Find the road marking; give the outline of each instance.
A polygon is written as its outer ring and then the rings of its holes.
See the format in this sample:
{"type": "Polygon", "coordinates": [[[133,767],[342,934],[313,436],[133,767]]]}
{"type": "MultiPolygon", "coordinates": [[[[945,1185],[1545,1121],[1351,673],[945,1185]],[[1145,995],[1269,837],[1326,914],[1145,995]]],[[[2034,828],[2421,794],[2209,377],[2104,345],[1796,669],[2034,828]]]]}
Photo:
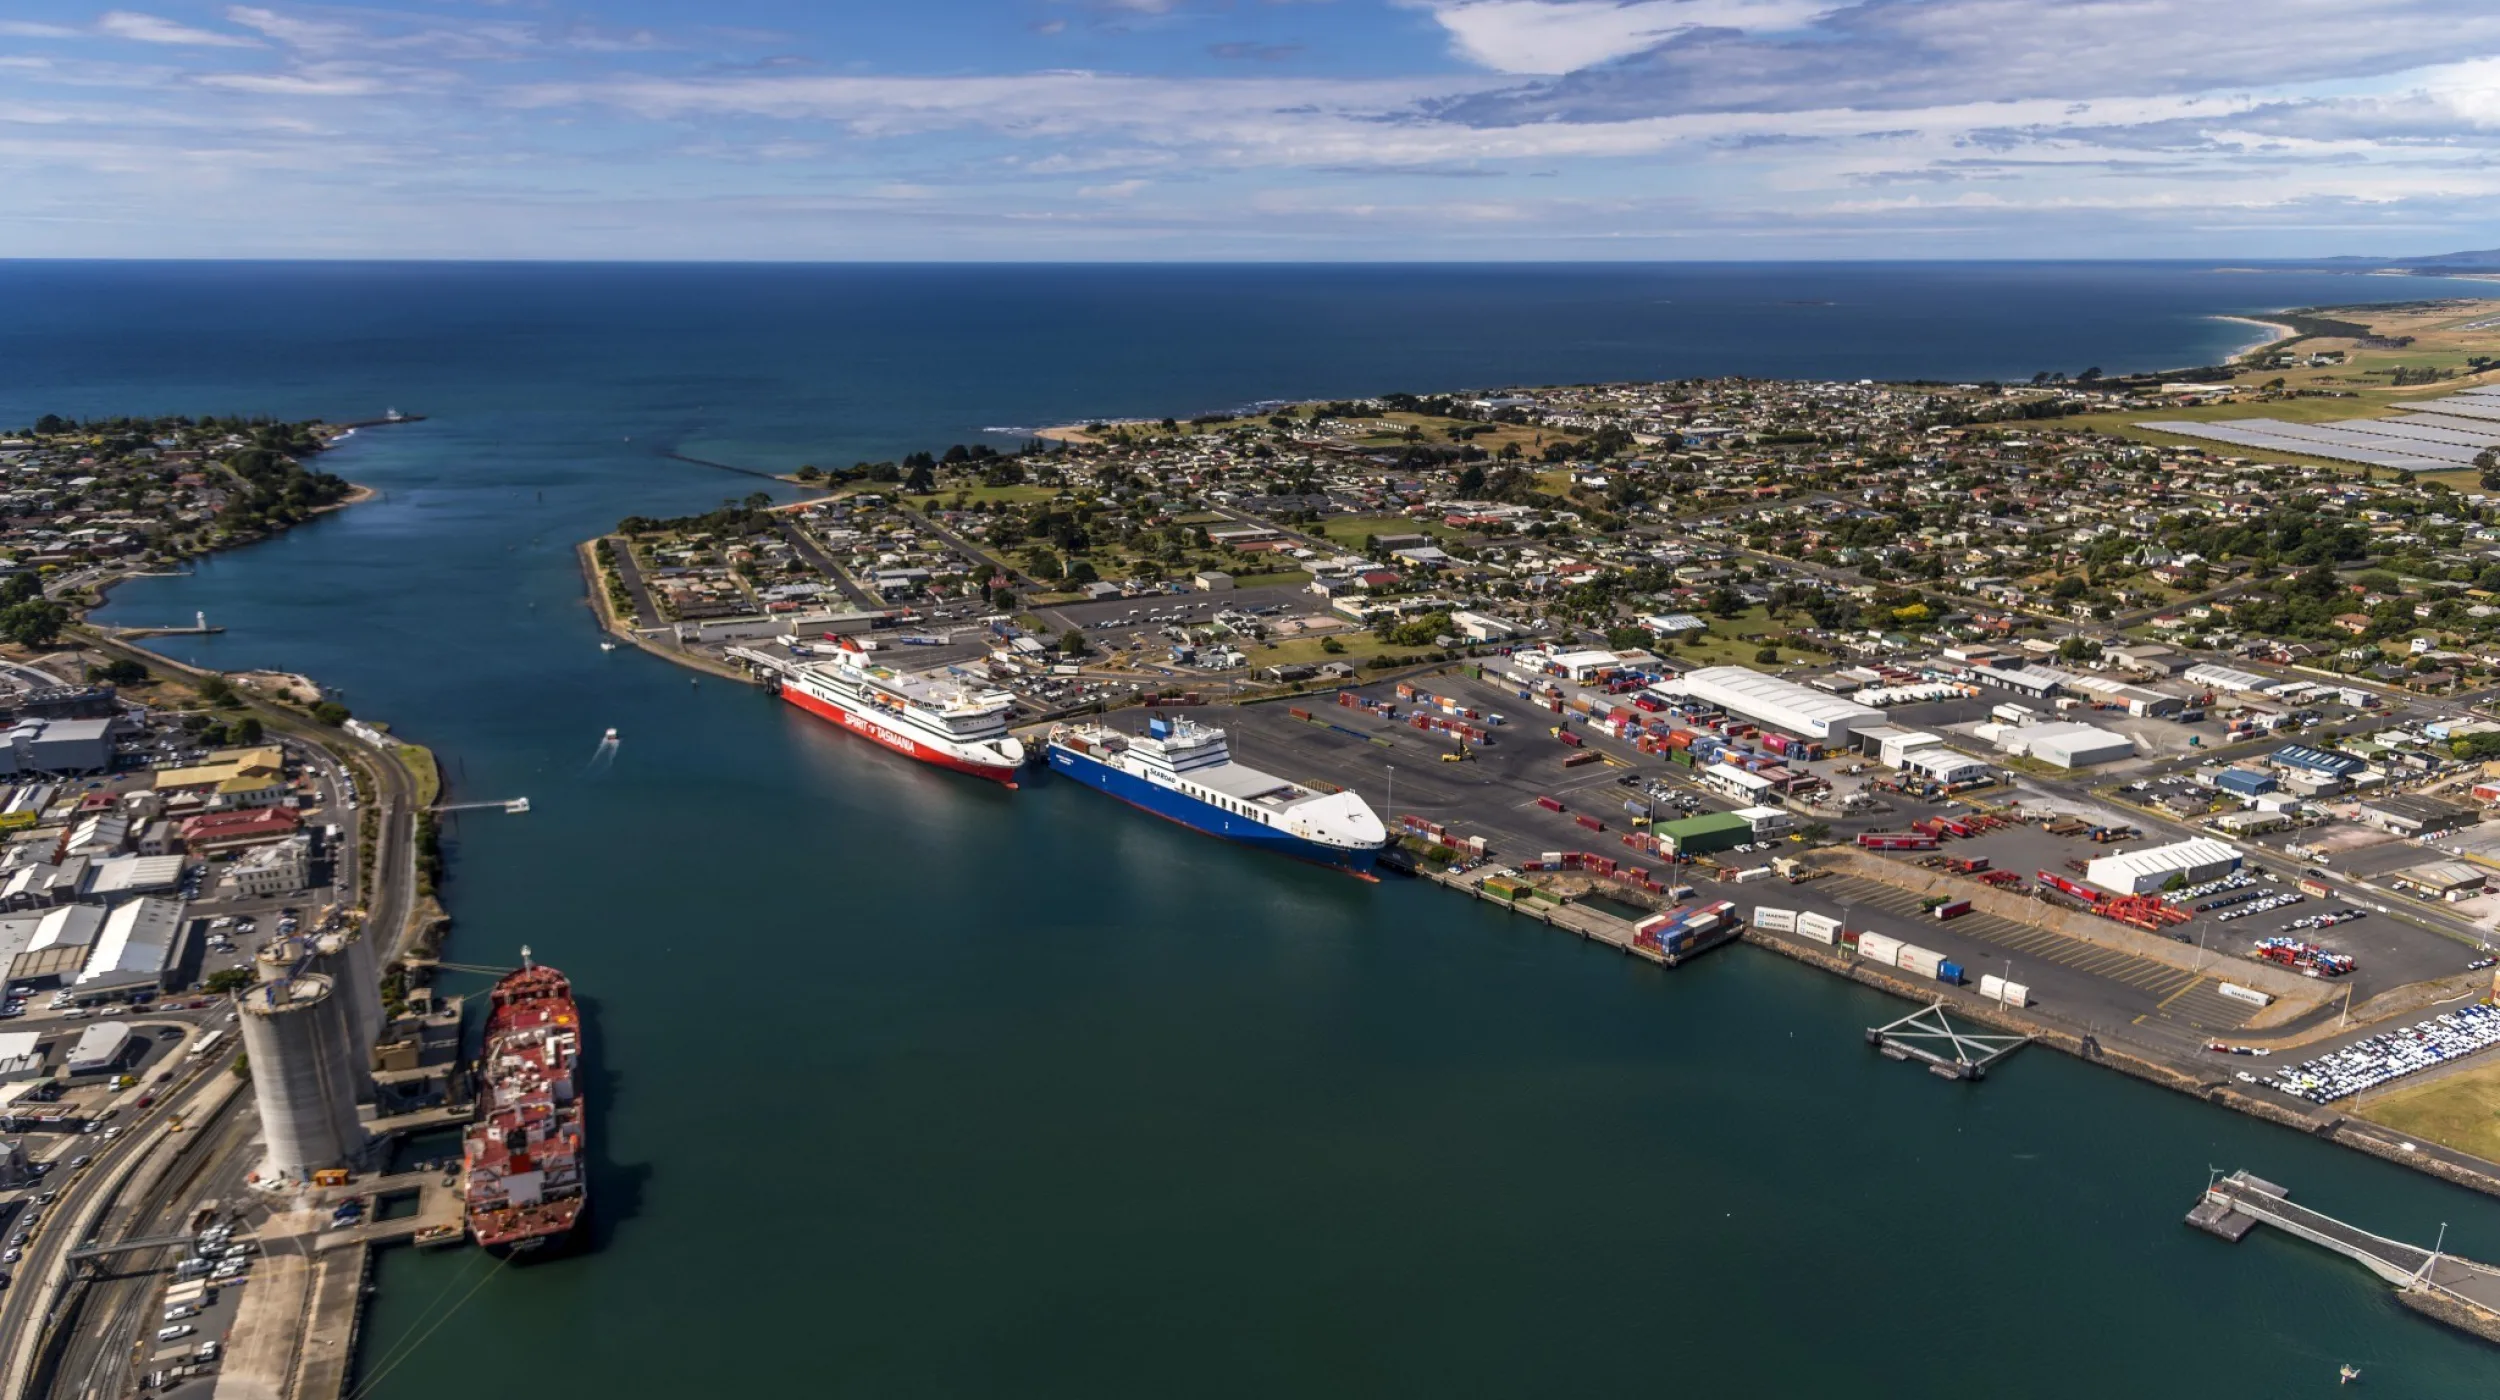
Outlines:
{"type": "Polygon", "coordinates": [[[2158,1003],[2155,1009],[2161,1011],[2167,1011],[2170,1006],[2188,993],[2203,985],[2206,979],[2202,975],[2198,975],[2184,987],[2158,1003]]]}

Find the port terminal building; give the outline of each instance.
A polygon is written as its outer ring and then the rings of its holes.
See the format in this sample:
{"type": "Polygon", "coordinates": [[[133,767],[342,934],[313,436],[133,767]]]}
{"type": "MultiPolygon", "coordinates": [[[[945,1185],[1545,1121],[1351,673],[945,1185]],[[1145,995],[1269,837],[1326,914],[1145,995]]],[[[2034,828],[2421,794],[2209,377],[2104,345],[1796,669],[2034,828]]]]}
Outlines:
{"type": "Polygon", "coordinates": [[[1854,729],[1883,725],[1884,712],[1790,681],[1740,667],[1722,666],[1695,669],[1656,688],[1666,699],[1689,697],[1755,724],[1831,744],[1846,743],[1854,729]]]}
{"type": "Polygon", "coordinates": [[[2085,879],[2096,886],[2127,895],[2156,893],[2175,877],[2188,885],[2215,879],[2239,867],[2243,860],[2238,849],[2226,842],[2209,838],[2194,838],[2091,860],[2086,866],[2085,879]]]}

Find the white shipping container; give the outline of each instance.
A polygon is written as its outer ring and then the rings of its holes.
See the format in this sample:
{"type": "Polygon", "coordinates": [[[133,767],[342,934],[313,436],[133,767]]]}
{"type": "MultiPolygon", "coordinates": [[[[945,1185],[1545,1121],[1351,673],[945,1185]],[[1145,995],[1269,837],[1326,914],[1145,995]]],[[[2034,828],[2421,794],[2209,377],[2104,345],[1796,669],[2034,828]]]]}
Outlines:
{"type": "Polygon", "coordinates": [[[1835,943],[1840,927],[1840,921],[1832,917],[1812,912],[1800,912],[1796,919],[1796,931],[1801,935],[1827,945],[1835,943]]]}
{"type": "Polygon", "coordinates": [[[1758,906],[1751,921],[1755,927],[1776,932],[1793,932],[1797,930],[1799,915],[1795,910],[1769,908],[1765,906],[1758,906]]]}
{"type": "Polygon", "coordinates": [[[1986,999],[2017,1008],[2027,1007],[2028,1003],[2028,990],[2026,985],[2009,981],[1995,974],[1984,974],[1979,981],[1980,994],[1986,999]]]}
{"type": "Polygon", "coordinates": [[[2257,990],[2226,981],[2218,984],[2217,991],[2223,996],[2259,1007],[2268,1006],[2273,999],[2270,995],[2257,990]]]}
{"type": "Polygon", "coordinates": [[[1732,878],[1734,882],[1740,884],[1771,877],[1775,873],[1766,865],[1735,871],[1732,878]]]}
{"type": "Polygon", "coordinates": [[[1901,941],[1872,931],[1866,931],[1859,934],[1858,952],[1861,957],[1888,966],[1896,965],[1903,945],[1901,941]]]}
{"type": "Polygon", "coordinates": [[[1899,968],[1922,976],[1935,977],[1944,959],[1942,954],[1918,946],[1903,944],[1899,948],[1894,961],[1899,968]]]}

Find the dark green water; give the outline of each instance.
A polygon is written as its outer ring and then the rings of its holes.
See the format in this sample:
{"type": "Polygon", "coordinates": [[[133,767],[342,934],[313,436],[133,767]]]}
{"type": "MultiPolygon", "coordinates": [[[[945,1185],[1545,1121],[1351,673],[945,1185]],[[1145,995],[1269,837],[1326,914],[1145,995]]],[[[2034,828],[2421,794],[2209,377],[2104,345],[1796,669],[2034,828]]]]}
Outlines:
{"type": "MultiPolygon", "coordinates": [[[[1741,947],[1670,974],[1421,886],[1363,883],[1234,851],[1063,785],[1006,793],[907,765],[739,688],[596,647],[569,546],[626,513],[698,509],[751,483],[651,458],[654,434],[700,457],[846,460],[852,429],[797,421],[779,363],[727,362],[718,327],[685,360],[601,378],[564,359],[580,341],[495,340],[485,370],[439,371],[425,400],[364,383],[346,409],[425,408],[434,422],[367,434],[330,464],[387,495],[279,540],[116,595],[116,620],[210,617],[235,631],[169,645],[194,660],[303,669],[442,752],[463,797],[531,796],[530,815],[464,817],[452,847],[453,958],[503,964],[527,942],[594,998],[597,1251],[492,1275],[480,1254],[385,1255],[365,1335],[374,1397],[1565,1395],[2280,1396],[2327,1392],[2350,1361],[2376,1396],[2486,1393],[2500,1355],[2412,1317],[2355,1266],[2265,1235],[2232,1249],[2179,1223],[2211,1165],[2247,1167],[2378,1230],[2500,1259],[2493,1202],[2036,1051],[1974,1090],[1870,1057],[1859,1032],[1900,1005],[1741,947]],[[534,354],[583,397],[547,401],[519,364],[534,354]],[[607,726],[624,740],[611,769],[587,769],[607,726]]],[[[227,408],[241,391],[207,353],[77,393],[227,408]]],[[[271,379],[276,408],[341,396],[312,364],[271,379]]],[[[340,367],[414,359],[381,329],[332,351],[340,367]]],[[[952,425],[974,412],[952,402],[888,413],[952,425]]]]}

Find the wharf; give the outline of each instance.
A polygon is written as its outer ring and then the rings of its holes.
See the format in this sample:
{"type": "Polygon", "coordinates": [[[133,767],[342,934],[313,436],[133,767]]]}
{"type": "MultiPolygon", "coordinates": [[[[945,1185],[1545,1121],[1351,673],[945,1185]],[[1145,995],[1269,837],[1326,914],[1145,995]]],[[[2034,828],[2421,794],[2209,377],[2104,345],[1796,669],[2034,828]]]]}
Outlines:
{"type": "Polygon", "coordinates": [[[2290,1201],[2287,1189],[2241,1171],[2212,1181],[2185,1219],[2189,1225],[2235,1243],[2261,1223],[2354,1260],[2395,1288],[2406,1306],[2490,1341],[2500,1342],[2500,1270],[2444,1251],[2437,1245],[2428,1249],[2383,1237],[2290,1201]]]}
{"type": "Polygon", "coordinates": [[[1503,907],[1545,924],[1671,969],[1738,938],[1740,932],[1733,917],[1679,953],[1669,953],[1636,945],[1633,926],[1618,918],[1574,904],[1551,904],[1540,900],[1502,900],[1482,888],[1482,879],[1497,872],[1484,868],[1463,875],[1418,871],[1419,877],[1503,907]]]}
{"type": "Polygon", "coordinates": [[[295,1207],[272,1214],[255,1235],[262,1251],[230,1333],[219,1384],[245,1396],[327,1400],[345,1393],[373,1249],[412,1241],[425,1230],[460,1224],[462,1199],[454,1178],[439,1172],[406,1172],[307,1193],[295,1207]],[[335,1202],[364,1195],[377,1204],[417,1192],[416,1212],[347,1229],[326,1229],[335,1202]]]}

